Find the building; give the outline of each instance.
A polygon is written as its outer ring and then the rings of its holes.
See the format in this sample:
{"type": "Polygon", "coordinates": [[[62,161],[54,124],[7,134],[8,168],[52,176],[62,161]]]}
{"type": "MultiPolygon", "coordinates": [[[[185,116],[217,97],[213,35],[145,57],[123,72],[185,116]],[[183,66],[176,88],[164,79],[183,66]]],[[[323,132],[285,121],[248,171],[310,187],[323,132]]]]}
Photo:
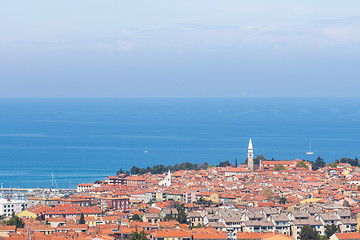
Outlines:
{"type": "Polygon", "coordinates": [[[252,142],[250,137],[248,148],[248,155],[247,157],[248,169],[252,171],[254,170],[254,166],[253,151],[253,147],[252,142]]]}
{"type": "Polygon", "coordinates": [[[330,240],[355,240],[360,239],[360,233],[356,232],[352,232],[350,233],[337,233],[333,234],[330,238],[330,240]]]}
{"type": "Polygon", "coordinates": [[[128,210],[130,205],[128,197],[102,197],[98,198],[98,205],[101,210],[110,209],[116,210],[127,211],[128,210]]]}
{"type": "Polygon", "coordinates": [[[21,212],[25,210],[26,209],[28,205],[28,201],[22,200],[9,200],[1,198],[0,199],[0,215],[11,216],[13,212],[16,214],[21,212]]]}
{"type": "Polygon", "coordinates": [[[127,185],[127,181],[126,179],[127,175],[125,174],[120,174],[116,176],[108,176],[105,180],[108,184],[117,185],[127,185]]]}
{"type": "Polygon", "coordinates": [[[77,187],[77,192],[84,192],[89,191],[89,188],[90,190],[93,186],[93,184],[89,183],[81,183],[83,184],[78,184],[77,187]]]}
{"type": "Polygon", "coordinates": [[[133,176],[130,176],[126,177],[126,182],[127,186],[129,186],[143,188],[146,186],[146,180],[145,178],[141,176],[136,176],[137,175],[133,176]]]}
{"type": "MultiPolygon", "coordinates": [[[[272,169],[277,165],[283,165],[286,170],[292,169],[296,168],[297,163],[302,161],[303,160],[297,159],[296,159],[292,161],[265,161],[265,160],[260,163],[260,169],[272,169]]],[[[307,170],[312,170],[312,164],[309,162],[304,161],[302,162],[307,166],[307,170]]]]}
{"type": "Polygon", "coordinates": [[[159,182],[159,185],[162,186],[170,187],[172,182],[171,173],[169,169],[167,176],[163,179],[163,180],[159,182]]]}

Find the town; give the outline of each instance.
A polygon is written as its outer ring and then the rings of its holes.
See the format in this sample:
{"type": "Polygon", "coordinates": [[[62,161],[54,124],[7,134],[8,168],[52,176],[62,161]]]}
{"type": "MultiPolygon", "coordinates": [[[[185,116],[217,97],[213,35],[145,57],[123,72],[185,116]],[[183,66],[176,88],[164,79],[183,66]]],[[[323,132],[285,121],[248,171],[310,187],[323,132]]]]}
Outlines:
{"type": "Polygon", "coordinates": [[[255,158],[252,143],[250,139],[246,164],[239,165],[209,166],[194,170],[169,171],[158,174],[148,172],[141,174],[132,174],[121,171],[115,176],[111,176],[93,183],[84,183],[78,184],[76,191],[43,193],[34,193],[26,199],[0,198],[0,213],[3,223],[0,227],[0,238],[8,240],[43,240],[84,239],[125,240],[141,239],[158,240],[194,240],[217,239],[241,240],[250,239],[360,239],[359,229],[360,225],[360,168],[347,163],[329,164],[322,163],[319,157],[315,163],[298,159],[287,161],[269,161],[259,156],[255,158]]]}

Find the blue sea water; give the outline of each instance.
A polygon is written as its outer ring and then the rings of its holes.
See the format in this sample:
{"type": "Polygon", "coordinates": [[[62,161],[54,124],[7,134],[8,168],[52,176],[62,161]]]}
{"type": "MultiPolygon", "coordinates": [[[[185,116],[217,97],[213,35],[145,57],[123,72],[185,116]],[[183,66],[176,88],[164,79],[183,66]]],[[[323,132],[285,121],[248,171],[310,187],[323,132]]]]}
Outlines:
{"type": "Polygon", "coordinates": [[[172,165],[176,163],[186,162],[215,164],[227,160],[233,162],[237,157],[239,164],[246,159],[248,140],[252,137],[255,155],[263,155],[268,159],[304,159],[313,160],[319,155],[328,162],[343,157],[360,157],[360,99],[288,98],[221,98],[205,99],[199,98],[185,99],[161,98],[157,99],[135,98],[124,99],[0,99],[0,106],[0,181],[4,187],[52,187],[51,172],[53,172],[58,186],[62,188],[73,187],[82,182],[93,182],[97,180],[103,180],[105,176],[114,175],[120,168],[129,169],[134,165],[144,167],[159,164],[172,165]],[[305,155],[311,141],[314,155],[305,155]]]}

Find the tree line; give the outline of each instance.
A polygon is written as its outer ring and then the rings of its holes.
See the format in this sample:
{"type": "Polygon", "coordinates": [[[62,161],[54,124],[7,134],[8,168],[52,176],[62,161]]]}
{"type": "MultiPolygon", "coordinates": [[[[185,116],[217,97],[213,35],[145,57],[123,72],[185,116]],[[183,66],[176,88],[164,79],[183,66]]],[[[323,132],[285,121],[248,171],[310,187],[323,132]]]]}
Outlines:
{"type": "MultiPolygon", "coordinates": [[[[130,171],[125,171],[121,168],[116,174],[137,175],[142,175],[147,173],[156,174],[161,174],[165,172],[172,171],[172,172],[182,170],[197,170],[206,169],[210,167],[215,167],[215,165],[210,165],[207,163],[196,163],[184,162],[186,163],[177,164],[170,166],[171,165],[166,166],[162,164],[151,167],[142,168],[135,166],[132,167],[130,171]]],[[[360,162],[359,162],[358,158],[342,158],[340,159],[336,159],[334,163],[328,164],[332,167],[336,167],[340,163],[347,163],[353,166],[360,166],[360,162]]],[[[326,166],[326,162],[319,155],[315,161],[310,161],[313,170],[318,170],[316,169],[322,168],[326,166]]],[[[268,160],[262,155],[257,155],[254,159],[254,165],[257,166],[260,164],[260,161],[277,161],[273,158],[268,160]]],[[[230,166],[237,167],[238,165],[236,158],[234,164],[227,160],[219,163],[216,167],[225,167],[230,166]]],[[[307,168],[307,166],[301,161],[296,167],[303,167],[307,168]]],[[[276,170],[283,170],[283,166],[277,166],[276,170]]],[[[243,164],[247,165],[247,158],[243,164]]]]}
{"type": "MultiPolygon", "coordinates": [[[[142,175],[147,173],[156,174],[161,174],[165,172],[171,171],[188,170],[197,170],[206,169],[209,167],[208,163],[195,163],[195,164],[188,162],[184,162],[186,163],[176,164],[173,166],[167,165],[169,166],[161,165],[163,164],[157,165],[152,166],[154,167],[141,168],[134,166],[132,167],[130,171],[131,175],[142,175]]],[[[118,170],[118,174],[124,172],[121,168],[119,172],[118,170]]]]}

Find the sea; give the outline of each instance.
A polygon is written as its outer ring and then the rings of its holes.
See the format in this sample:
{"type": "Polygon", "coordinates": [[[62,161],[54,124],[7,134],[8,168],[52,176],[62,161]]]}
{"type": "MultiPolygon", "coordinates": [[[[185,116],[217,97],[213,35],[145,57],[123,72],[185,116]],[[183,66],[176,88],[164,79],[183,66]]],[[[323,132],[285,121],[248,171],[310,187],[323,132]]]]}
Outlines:
{"type": "Polygon", "coordinates": [[[248,143],[251,137],[254,148],[254,155],[263,155],[266,159],[289,160],[297,159],[314,160],[320,155],[327,163],[343,157],[360,157],[360,98],[98,98],[90,99],[64,98],[62,99],[0,99],[0,182],[4,188],[75,188],[78,183],[91,183],[116,174],[119,169],[130,170],[132,166],[145,167],[158,164],[171,165],[183,162],[217,164],[222,161],[226,161],[242,163],[246,160],[248,143]],[[314,155],[306,155],[310,147],[310,142],[314,155]]]}

